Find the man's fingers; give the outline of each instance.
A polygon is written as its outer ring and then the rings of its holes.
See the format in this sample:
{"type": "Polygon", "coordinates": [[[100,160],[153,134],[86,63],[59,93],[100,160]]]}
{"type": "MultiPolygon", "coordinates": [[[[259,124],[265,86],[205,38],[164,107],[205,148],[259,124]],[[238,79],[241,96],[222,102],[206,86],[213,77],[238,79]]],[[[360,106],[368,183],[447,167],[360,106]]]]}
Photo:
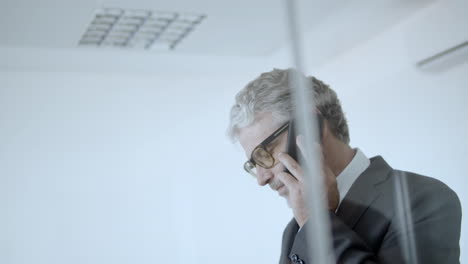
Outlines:
{"type": "Polygon", "coordinates": [[[280,161],[289,171],[297,180],[302,182],[303,180],[303,170],[302,168],[297,161],[296,161],[289,155],[285,153],[281,153],[277,156],[280,161]]]}
{"type": "Polygon", "coordinates": [[[284,172],[281,172],[277,174],[278,179],[285,185],[288,189],[289,190],[293,189],[298,183],[297,179],[295,177],[288,173],[284,172]]]}

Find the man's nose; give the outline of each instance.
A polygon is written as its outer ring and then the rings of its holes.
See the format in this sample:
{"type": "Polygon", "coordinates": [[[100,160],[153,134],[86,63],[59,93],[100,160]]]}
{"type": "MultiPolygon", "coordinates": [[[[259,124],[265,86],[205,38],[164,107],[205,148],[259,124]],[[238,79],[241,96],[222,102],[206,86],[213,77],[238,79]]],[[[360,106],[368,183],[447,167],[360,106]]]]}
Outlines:
{"type": "Polygon", "coordinates": [[[257,166],[257,181],[259,185],[263,186],[269,183],[269,181],[273,178],[273,174],[270,169],[266,169],[259,166],[257,166]]]}

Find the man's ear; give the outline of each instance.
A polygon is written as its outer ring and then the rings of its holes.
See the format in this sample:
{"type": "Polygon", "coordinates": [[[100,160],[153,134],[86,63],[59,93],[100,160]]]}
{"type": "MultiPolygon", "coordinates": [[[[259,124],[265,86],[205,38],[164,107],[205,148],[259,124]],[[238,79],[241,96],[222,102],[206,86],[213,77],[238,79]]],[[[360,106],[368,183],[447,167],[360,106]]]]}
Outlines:
{"type": "Polygon", "coordinates": [[[323,118],[322,129],[321,133],[322,137],[322,141],[326,139],[330,136],[330,132],[329,123],[327,119],[323,118]]]}

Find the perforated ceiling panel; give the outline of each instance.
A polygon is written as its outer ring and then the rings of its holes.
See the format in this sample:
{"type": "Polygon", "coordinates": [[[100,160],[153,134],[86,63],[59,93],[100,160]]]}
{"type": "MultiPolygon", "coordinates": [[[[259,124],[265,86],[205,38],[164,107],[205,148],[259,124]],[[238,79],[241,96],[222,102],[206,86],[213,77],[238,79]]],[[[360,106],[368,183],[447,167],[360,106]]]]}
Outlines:
{"type": "Polygon", "coordinates": [[[104,8],[96,11],[95,17],[91,22],[86,31],[79,42],[79,46],[96,47],[110,47],[136,49],[159,50],[173,50],[188,34],[192,34],[196,28],[204,19],[207,16],[203,14],[185,14],[174,12],[167,12],[147,10],[128,10],[117,8],[104,8]]]}

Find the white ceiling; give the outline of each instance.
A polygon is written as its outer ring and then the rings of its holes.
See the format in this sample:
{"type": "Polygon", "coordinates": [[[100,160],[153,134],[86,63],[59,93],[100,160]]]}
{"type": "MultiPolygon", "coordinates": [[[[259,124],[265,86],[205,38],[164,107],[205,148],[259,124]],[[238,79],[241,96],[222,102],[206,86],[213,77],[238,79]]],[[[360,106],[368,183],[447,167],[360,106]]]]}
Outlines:
{"type": "MultiPolygon", "coordinates": [[[[2,0],[0,6],[0,68],[11,70],[73,71],[90,70],[99,71],[105,68],[112,69],[119,65],[118,71],[141,71],[135,64],[144,65],[146,69],[156,69],[167,68],[168,61],[174,65],[198,65],[201,59],[213,60],[213,64],[239,59],[254,58],[262,62],[267,59],[274,64],[288,56],[287,48],[288,39],[285,16],[285,0],[238,0],[234,1],[220,0],[173,0],[169,1],[145,0],[79,0],[2,0]],[[207,14],[207,17],[198,28],[179,44],[176,50],[164,52],[158,51],[132,51],[84,49],[77,46],[79,39],[94,16],[94,10],[101,7],[115,7],[135,9],[145,9],[207,14]],[[67,64],[71,57],[73,62],[67,64]]],[[[319,65],[369,39],[402,20],[412,12],[425,6],[435,0],[415,0],[409,1],[395,0],[360,0],[297,0],[299,8],[300,26],[304,34],[305,48],[310,51],[306,59],[319,65]]]]}
{"type": "MultiPolygon", "coordinates": [[[[95,9],[101,7],[113,7],[207,14],[207,17],[198,28],[182,41],[175,52],[218,55],[241,55],[245,56],[266,55],[283,45],[286,40],[284,14],[284,2],[280,0],[247,0],[227,1],[205,0],[194,1],[186,0],[157,1],[145,0],[106,0],[102,1],[88,0],[73,1],[69,0],[60,1],[48,0],[43,1],[27,0],[14,1],[8,0],[0,10],[0,27],[1,35],[0,46],[59,48],[75,48],[81,36],[93,17],[95,9]]],[[[311,1],[302,1],[301,8],[304,14],[304,23],[311,28],[335,10],[342,1],[336,0],[318,1],[319,5],[311,1]]]]}

